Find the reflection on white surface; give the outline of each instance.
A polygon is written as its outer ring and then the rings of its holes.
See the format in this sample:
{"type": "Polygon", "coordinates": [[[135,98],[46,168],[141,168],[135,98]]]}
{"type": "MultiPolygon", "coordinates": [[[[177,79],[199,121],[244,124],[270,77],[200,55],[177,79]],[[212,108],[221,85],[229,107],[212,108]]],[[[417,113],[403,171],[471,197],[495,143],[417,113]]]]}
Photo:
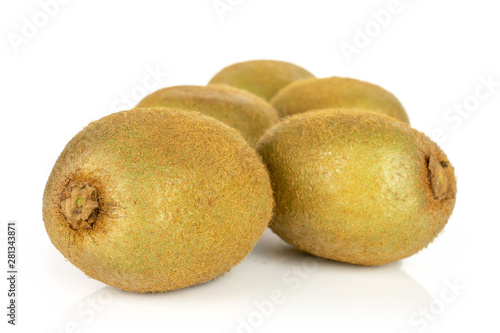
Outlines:
{"type": "Polygon", "coordinates": [[[301,332],[312,329],[316,332],[387,332],[418,331],[408,324],[411,316],[420,308],[429,304],[431,297],[427,291],[401,269],[401,264],[397,263],[379,267],[361,267],[317,258],[297,250],[282,241],[267,229],[264,235],[250,255],[229,273],[209,283],[172,292],[156,294],[133,294],[110,287],[103,288],[76,302],[54,326],[53,332],[106,332],[112,327],[135,328],[161,332],[245,332],[301,332]]]}

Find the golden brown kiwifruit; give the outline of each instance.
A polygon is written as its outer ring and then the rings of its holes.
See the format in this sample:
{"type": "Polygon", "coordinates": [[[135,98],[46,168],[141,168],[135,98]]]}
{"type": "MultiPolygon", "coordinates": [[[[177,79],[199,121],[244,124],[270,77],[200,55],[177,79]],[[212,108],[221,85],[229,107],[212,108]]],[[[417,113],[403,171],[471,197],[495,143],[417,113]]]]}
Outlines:
{"type": "Polygon", "coordinates": [[[198,113],[166,109],[135,109],[113,114],[91,123],[69,142],[58,159],[47,182],[43,198],[43,218],[47,232],[54,246],[73,264],[90,277],[115,287],[134,292],[158,292],[178,289],[206,282],[226,273],[249,253],[267,226],[272,214],[273,200],[268,173],[260,158],[236,130],[212,118],[198,113]]]}
{"type": "Polygon", "coordinates": [[[400,102],[393,94],[378,86],[370,83],[350,78],[334,77],[317,79],[315,78],[299,81],[291,84],[282,89],[271,99],[271,103],[278,111],[280,117],[284,117],[313,110],[332,108],[364,108],[379,113],[388,115],[405,123],[409,123],[408,115],[400,102]]]}
{"type": "Polygon", "coordinates": [[[427,246],[445,226],[455,205],[456,183],[453,167],[442,150],[426,136],[405,124],[387,116],[359,109],[327,109],[309,112],[289,117],[266,133],[259,141],[256,148],[261,155],[270,173],[275,199],[275,211],[270,228],[284,240],[302,250],[320,257],[361,265],[377,265],[386,264],[412,255],[427,246]]]}
{"type": "Polygon", "coordinates": [[[247,61],[234,64],[223,69],[212,78],[209,84],[224,84],[246,90],[263,98],[269,100],[281,89],[291,83],[300,80],[314,77],[315,76],[303,68],[288,62],[272,60],[255,60],[251,61],[247,61]]]}

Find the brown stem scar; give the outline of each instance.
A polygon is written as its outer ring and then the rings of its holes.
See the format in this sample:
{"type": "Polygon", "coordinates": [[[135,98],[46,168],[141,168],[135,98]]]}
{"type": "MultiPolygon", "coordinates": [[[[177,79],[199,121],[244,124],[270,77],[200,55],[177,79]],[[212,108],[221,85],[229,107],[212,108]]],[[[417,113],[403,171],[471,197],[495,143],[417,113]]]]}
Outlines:
{"type": "Polygon", "coordinates": [[[72,228],[76,230],[83,229],[90,229],[97,219],[99,205],[98,200],[97,190],[93,187],[89,185],[78,185],[74,184],[68,186],[62,196],[60,204],[60,208],[63,215],[70,226],[72,228]]]}
{"type": "Polygon", "coordinates": [[[448,165],[447,162],[442,162],[437,159],[434,155],[431,155],[428,160],[428,165],[429,175],[431,186],[434,196],[438,200],[442,200],[448,198],[449,190],[448,177],[445,169],[448,165]]]}

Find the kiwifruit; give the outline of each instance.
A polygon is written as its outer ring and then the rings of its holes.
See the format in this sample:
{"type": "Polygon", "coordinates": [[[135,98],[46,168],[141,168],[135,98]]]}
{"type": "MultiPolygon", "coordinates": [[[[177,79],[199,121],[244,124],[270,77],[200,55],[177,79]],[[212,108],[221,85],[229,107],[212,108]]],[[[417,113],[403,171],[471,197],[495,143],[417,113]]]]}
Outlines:
{"type": "Polygon", "coordinates": [[[261,155],[270,172],[275,198],[275,213],[269,227],[284,240],[302,250],[317,256],[344,262],[363,265],[379,265],[389,263],[412,255],[428,245],[444,227],[447,222],[455,204],[456,184],[454,169],[441,149],[425,135],[394,119],[384,115],[359,109],[325,109],[291,116],[267,132],[259,141],[256,148],[261,155]]]}
{"type": "Polygon", "coordinates": [[[222,85],[212,85],[210,86],[177,86],[161,89],[147,96],[137,106],[137,108],[164,107],[184,110],[185,111],[197,111],[201,113],[215,118],[234,128],[238,129],[246,140],[253,146],[264,132],[279,121],[278,115],[275,109],[266,101],[244,90],[222,85]]]}
{"type": "Polygon", "coordinates": [[[272,98],[271,103],[278,111],[280,117],[284,117],[312,110],[331,108],[361,108],[388,115],[409,124],[409,118],[402,105],[396,97],[386,90],[376,85],[366,82],[350,78],[333,77],[319,79],[313,78],[300,81],[291,84],[282,89],[272,98]]]}
{"type": "Polygon", "coordinates": [[[173,290],[209,281],[227,272],[249,253],[267,226],[272,214],[273,200],[268,173],[261,159],[236,130],[210,117],[198,113],[164,109],[136,109],[113,114],[91,123],[69,142],[57,160],[46,185],[43,200],[43,218],[47,232],[54,246],[73,264],[90,277],[115,287],[134,292],[157,292],[173,290]]]}
{"type": "Polygon", "coordinates": [[[223,69],[212,78],[209,84],[225,84],[246,90],[263,98],[269,100],[283,87],[295,81],[315,77],[310,72],[296,65],[287,62],[271,60],[254,60],[234,64],[223,69]]]}

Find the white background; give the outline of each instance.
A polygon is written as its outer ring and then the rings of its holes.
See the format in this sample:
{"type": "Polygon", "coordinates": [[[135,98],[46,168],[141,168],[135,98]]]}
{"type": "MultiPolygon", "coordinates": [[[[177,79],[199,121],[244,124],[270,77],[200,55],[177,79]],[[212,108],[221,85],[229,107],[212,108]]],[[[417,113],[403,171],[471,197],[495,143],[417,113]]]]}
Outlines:
{"type": "Polygon", "coordinates": [[[499,271],[497,267],[500,250],[498,204],[500,183],[498,154],[500,114],[500,55],[498,6],[491,0],[459,1],[401,0],[397,12],[381,26],[372,15],[390,7],[390,0],[350,1],[311,1],[221,0],[232,8],[219,16],[211,0],[196,1],[110,0],[68,1],[55,9],[46,23],[39,1],[0,0],[0,134],[1,152],[0,163],[1,261],[6,273],[6,222],[14,219],[18,224],[19,277],[18,288],[18,327],[6,325],[7,281],[0,283],[2,330],[26,332],[106,332],[115,327],[124,332],[408,332],[498,332],[499,271]],[[433,137],[440,131],[440,144],[457,170],[459,193],[454,213],[441,235],[426,249],[408,259],[382,267],[370,268],[317,260],[287,245],[268,230],[248,258],[226,275],[210,283],[170,293],[143,295],[126,293],[90,279],[66,261],[51,244],[45,232],[41,214],[43,188],[54,162],[68,141],[89,123],[110,113],[136,105],[142,94],[161,87],[183,84],[205,84],[218,70],[235,62],[261,58],[284,60],[300,65],[319,76],[348,76],[376,83],[394,93],[407,109],[413,126],[433,137]],[[346,58],[340,46],[357,45],[357,53],[346,58]],[[280,304],[270,303],[274,292],[283,294],[280,304]],[[371,29],[368,41],[362,39],[358,29],[371,29]],[[163,72],[153,82],[149,76],[151,71],[163,72]],[[38,31],[29,31],[26,26],[35,21],[38,31]],[[482,79],[497,82],[494,86],[485,86],[482,79]],[[453,106],[464,108],[461,114],[453,106]]]}

